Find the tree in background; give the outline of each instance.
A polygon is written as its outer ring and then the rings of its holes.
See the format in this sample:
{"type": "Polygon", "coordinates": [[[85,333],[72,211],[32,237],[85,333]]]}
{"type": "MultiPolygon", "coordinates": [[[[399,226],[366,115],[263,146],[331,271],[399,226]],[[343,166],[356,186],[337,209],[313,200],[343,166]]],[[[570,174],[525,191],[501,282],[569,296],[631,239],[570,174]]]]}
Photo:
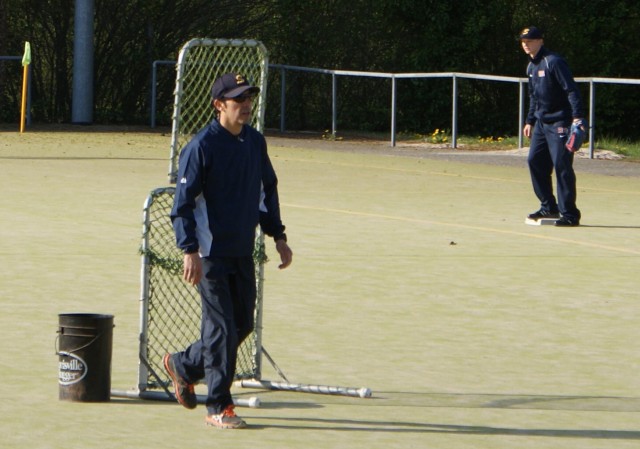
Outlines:
{"type": "MultiPolygon", "coordinates": [[[[8,64],[4,63],[0,60],[0,103],[3,107],[0,110],[0,122],[6,120],[17,121],[19,118],[19,113],[16,106],[10,107],[6,107],[12,103],[16,93],[12,92],[11,85],[17,83],[13,78],[9,79],[8,75],[9,71],[8,64]],[[12,117],[10,113],[12,108],[16,112],[16,116],[12,117]]],[[[4,56],[9,55],[6,45],[7,43],[8,30],[7,17],[7,9],[5,3],[0,3],[0,55],[4,56]]]]}
{"type": "MultiPolygon", "coordinates": [[[[176,59],[180,46],[191,37],[211,35],[213,29],[224,35],[241,35],[250,32],[261,21],[256,13],[245,14],[250,8],[241,2],[226,0],[163,0],[151,2],[140,0],[104,0],[95,2],[94,68],[95,74],[95,121],[101,123],[140,123],[148,115],[151,63],[158,59],[176,59]]],[[[44,122],[69,122],[71,114],[71,94],[73,58],[74,0],[3,0],[0,4],[0,15],[6,17],[7,31],[2,47],[4,53],[21,54],[25,41],[30,41],[33,49],[33,119],[44,122]]],[[[257,0],[251,3],[259,6],[261,1],[257,0]]]]}
{"type": "MultiPolygon", "coordinates": [[[[95,2],[95,120],[99,123],[147,123],[149,111],[151,67],[154,60],[175,60],[182,44],[194,37],[233,38],[254,38],[262,41],[269,50],[271,63],[334,69],[391,72],[465,72],[523,77],[526,61],[516,36],[522,27],[534,24],[545,30],[547,46],[567,57],[576,77],[638,77],[640,61],[640,48],[634,43],[640,27],[640,2],[617,0],[452,0],[326,0],[318,3],[289,0],[256,0],[249,2],[222,0],[104,0],[95,2]]],[[[71,115],[71,79],[73,59],[74,0],[2,0],[0,7],[0,53],[20,55],[27,39],[33,47],[33,119],[42,122],[68,122],[71,115]]],[[[459,80],[460,131],[466,134],[499,135],[517,132],[517,85],[459,80]]],[[[389,131],[391,81],[383,79],[338,77],[338,111],[341,130],[389,131]]],[[[451,80],[398,80],[398,129],[422,134],[449,126],[451,111],[451,80]]],[[[330,76],[287,72],[287,128],[327,130],[331,115],[330,76]]],[[[640,137],[640,129],[629,129],[628,124],[640,98],[639,86],[597,85],[598,132],[632,138],[640,137]]],[[[17,121],[18,89],[8,64],[0,64],[0,100],[3,106],[0,121],[17,121]]],[[[175,73],[165,69],[159,78],[158,98],[159,124],[169,123],[175,73]]],[[[279,124],[279,73],[270,73],[267,127],[279,124]]]]}

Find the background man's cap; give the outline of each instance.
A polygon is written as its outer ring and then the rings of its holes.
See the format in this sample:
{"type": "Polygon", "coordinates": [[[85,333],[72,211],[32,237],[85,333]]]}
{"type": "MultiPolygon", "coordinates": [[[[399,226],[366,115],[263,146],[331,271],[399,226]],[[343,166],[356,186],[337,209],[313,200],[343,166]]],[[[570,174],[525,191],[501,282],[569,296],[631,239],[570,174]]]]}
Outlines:
{"type": "Polygon", "coordinates": [[[259,87],[251,86],[244,76],[242,74],[232,73],[226,73],[214,81],[212,89],[212,95],[213,99],[234,98],[239,96],[248,91],[252,94],[258,94],[260,91],[259,87]]]}
{"type": "Polygon", "coordinates": [[[519,35],[519,39],[542,39],[543,35],[541,31],[536,27],[535,26],[531,26],[531,27],[524,28],[520,33],[519,35]]]}

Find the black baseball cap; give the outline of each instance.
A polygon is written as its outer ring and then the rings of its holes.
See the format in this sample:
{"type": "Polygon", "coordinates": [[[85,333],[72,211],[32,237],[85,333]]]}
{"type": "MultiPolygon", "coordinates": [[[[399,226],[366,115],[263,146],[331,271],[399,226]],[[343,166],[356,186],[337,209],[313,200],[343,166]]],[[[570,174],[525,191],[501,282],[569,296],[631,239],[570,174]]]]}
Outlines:
{"type": "Polygon", "coordinates": [[[212,88],[212,99],[234,98],[239,96],[246,92],[254,95],[260,93],[260,88],[250,85],[244,75],[236,73],[226,73],[214,81],[212,88]]]}
{"type": "Polygon", "coordinates": [[[540,29],[534,26],[530,26],[530,27],[525,28],[521,31],[519,35],[519,39],[543,39],[543,34],[540,29]]]}

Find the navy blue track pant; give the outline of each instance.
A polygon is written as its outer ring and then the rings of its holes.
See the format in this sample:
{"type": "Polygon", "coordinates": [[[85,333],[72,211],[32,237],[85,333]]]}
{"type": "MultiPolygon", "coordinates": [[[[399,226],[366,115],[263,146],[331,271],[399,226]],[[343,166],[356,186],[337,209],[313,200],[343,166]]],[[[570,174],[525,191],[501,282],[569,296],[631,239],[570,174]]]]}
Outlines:
{"type": "Polygon", "coordinates": [[[201,339],[180,353],[176,361],[176,370],[188,383],[195,383],[204,378],[208,388],[206,403],[209,414],[217,414],[233,403],[230,391],[234,379],[238,349],[243,340],[252,332],[254,325],[254,314],[256,299],[255,267],[252,256],[225,258],[203,258],[203,278],[198,286],[201,297],[202,305],[201,339]]]}
{"type": "Polygon", "coordinates": [[[579,220],[581,215],[576,206],[576,177],[573,167],[574,154],[565,148],[569,130],[570,124],[559,122],[551,124],[544,124],[541,120],[537,120],[533,128],[531,139],[528,161],[534,192],[540,201],[542,209],[552,212],[559,212],[565,217],[579,220]],[[552,173],[555,168],[557,188],[557,202],[553,189],[552,173]]]}

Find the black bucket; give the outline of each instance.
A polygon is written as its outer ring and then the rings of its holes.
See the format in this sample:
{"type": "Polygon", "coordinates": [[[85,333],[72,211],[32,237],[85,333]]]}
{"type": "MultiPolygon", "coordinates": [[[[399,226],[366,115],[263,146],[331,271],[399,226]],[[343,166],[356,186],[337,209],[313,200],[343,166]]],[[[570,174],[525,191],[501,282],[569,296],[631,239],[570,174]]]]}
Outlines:
{"type": "Polygon", "coordinates": [[[59,358],[59,399],[83,402],[105,402],[110,400],[111,378],[111,367],[113,324],[113,315],[72,313],[59,315],[59,323],[57,351],[59,358]]]}

